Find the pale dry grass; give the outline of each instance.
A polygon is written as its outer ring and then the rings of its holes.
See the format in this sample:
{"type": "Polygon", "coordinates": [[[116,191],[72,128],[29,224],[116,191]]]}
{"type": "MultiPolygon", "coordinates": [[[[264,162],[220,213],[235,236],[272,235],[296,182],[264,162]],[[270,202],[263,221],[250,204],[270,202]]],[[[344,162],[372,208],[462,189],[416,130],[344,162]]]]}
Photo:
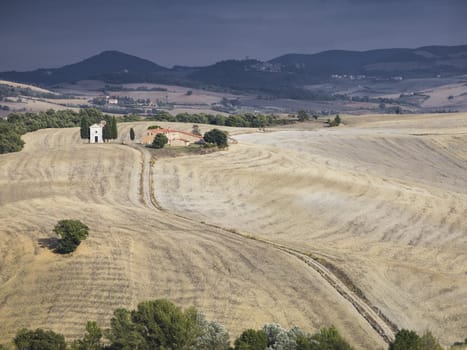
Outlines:
{"type": "Polygon", "coordinates": [[[312,131],[286,131],[238,136],[239,144],[230,146],[229,151],[205,155],[201,158],[186,157],[160,160],[155,169],[155,194],[162,207],[201,220],[228,227],[323,257],[345,271],[370,300],[392,321],[400,327],[414,329],[422,333],[429,329],[447,345],[464,337],[467,321],[467,202],[467,114],[431,115],[343,117],[346,126],[312,131]]]}
{"type": "MultiPolygon", "coordinates": [[[[139,301],[150,298],[167,298],[183,306],[194,305],[205,312],[209,318],[221,321],[236,335],[244,328],[258,327],[267,322],[279,322],[285,327],[297,325],[312,331],[321,326],[335,324],[356,347],[363,349],[384,347],[382,340],[350,304],[343,298],[316,272],[299,259],[271,246],[165,212],[158,211],[141,196],[142,150],[123,144],[88,145],[79,140],[79,128],[42,130],[25,135],[26,147],[22,152],[0,156],[0,323],[0,342],[7,342],[20,327],[46,327],[65,334],[69,339],[82,335],[86,320],[96,320],[103,326],[108,325],[112,310],[118,307],[134,307],[139,301]],[[55,255],[40,243],[52,236],[52,229],[57,220],[74,217],[88,224],[91,230],[90,237],[70,256],[55,255]]],[[[135,127],[138,136],[152,123],[120,123],[120,134],[125,136],[130,127],[135,127]]],[[[158,172],[167,167],[157,160],[154,165],[158,172]]],[[[174,186],[184,181],[185,177],[173,176],[174,186]]],[[[229,153],[221,152],[216,157],[224,157],[229,153]]],[[[202,164],[207,158],[195,158],[202,164]]],[[[175,198],[184,193],[172,193],[175,198]]],[[[169,180],[164,173],[163,182],[169,180]]]]}

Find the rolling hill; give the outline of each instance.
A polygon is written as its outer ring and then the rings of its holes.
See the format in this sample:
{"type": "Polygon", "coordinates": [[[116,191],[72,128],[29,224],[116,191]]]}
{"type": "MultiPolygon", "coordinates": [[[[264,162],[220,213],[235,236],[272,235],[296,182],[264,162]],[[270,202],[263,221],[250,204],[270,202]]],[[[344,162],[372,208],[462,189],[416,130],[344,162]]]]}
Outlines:
{"type": "Polygon", "coordinates": [[[358,52],[339,50],[327,51],[315,54],[288,54],[265,62],[256,60],[228,60],[204,67],[180,67],[166,68],[147,60],[116,51],[106,51],[77,63],[54,69],[40,69],[28,72],[1,72],[0,78],[20,82],[46,85],[90,79],[96,79],[114,83],[149,82],[204,87],[218,87],[246,91],[262,91],[280,95],[284,89],[301,89],[307,85],[329,81],[333,75],[359,75],[364,78],[379,79],[389,79],[397,77],[410,78],[431,78],[441,76],[454,76],[467,74],[467,45],[461,46],[431,46],[412,49],[384,49],[358,52]]]}

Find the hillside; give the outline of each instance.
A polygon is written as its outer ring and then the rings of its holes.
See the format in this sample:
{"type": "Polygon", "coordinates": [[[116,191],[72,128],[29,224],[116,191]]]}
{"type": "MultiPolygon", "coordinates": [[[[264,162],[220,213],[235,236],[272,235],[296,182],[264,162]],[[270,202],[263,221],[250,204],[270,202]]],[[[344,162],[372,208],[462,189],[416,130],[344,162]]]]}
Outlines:
{"type": "MultiPolygon", "coordinates": [[[[112,311],[118,307],[133,307],[144,299],[167,298],[183,306],[194,305],[205,312],[209,318],[221,321],[236,335],[246,327],[259,327],[268,322],[279,322],[283,327],[297,325],[312,331],[323,325],[335,325],[357,349],[385,348],[383,340],[347,300],[340,295],[323,277],[300,259],[282,250],[191,219],[185,219],[157,207],[150,189],[156,175],[151,170],[150,155],[144,150],[121,144],[89,145],[79,140],[79,128],[42,130],[25,135],[26,147],[20,153],[0,155],[0,219],[2,223],[0,247],[0,343],[6,343],[20,327],[46,327],[65,334],[68,339],[82,335],[84,322],[94,319],[104,326],[108,324],[112,311]],[[47,249],[55,222],[64,218],[78,219],[90,226],[90,236],[72,256],[58,256],[47,249]]],[[[150,123],[126,123],[120,125],[119,133],[127,138],[130,126],[134,128],[139,138],[150,123]]],[[[239,129],[228,129],[233,134],[239,129]]],[[[157,123],[164,127],[171,124],[157,123]]]]}
{"type": "Polygon", "coordinates": [[[90,79],[118,79],[127,79],[127,75],[131,80],[140,81],[145,81],[146,77],[159,72],[165,71],[165,68],[147,60],[116,51],[106,51],[77,63],[64,66],[60,68],[48,69],[40,69],[28,72],[6,72],[0,73],[1,77],[7,80],[45,85],[51,85],[64,82],[72,82],[90,79]]]}
{"type": "Polygon", "coordinates": [[[347,274],[366,296],[390,320],[402,328],[415,329],[420,332],[430,330],[445,344],[451,344],[458,339],[464,339],[467,320],[467,278],[466,233],[467,219],[467,118],[466,113],[445,115],[378,116],[343,116],[345,127],[307,131],[301,128],[236,136],[240,143],[226,153],[214,153],[204,157],[202,162],[190,157],[160,160],[155,169],[154,192],[160,204],[171,211],[212,224],[225,226],[261,240],[277,242],[312,254],[332,263],[347,274]],[[212,174],[204,169],[217,169],[212,174]]]}

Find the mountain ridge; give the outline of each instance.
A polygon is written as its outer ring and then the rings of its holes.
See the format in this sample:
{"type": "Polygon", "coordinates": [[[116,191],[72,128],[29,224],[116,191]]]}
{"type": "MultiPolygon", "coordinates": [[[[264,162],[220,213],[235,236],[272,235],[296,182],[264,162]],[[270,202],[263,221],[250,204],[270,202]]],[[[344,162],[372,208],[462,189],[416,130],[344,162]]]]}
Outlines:
{"type": "Polygon", "coordinates": [[[14,71],[0,72],[0,78],[14,81],[48,86],[53,84],[90,79],[102,80],[111,83],[129,83],[146,82],[193,86],[214,86],[231,89],[257,91],[267,91],[288,88],[301,88],[305,85],[329,81],[333,76],[348,75],[386,79],[393,77],[416,78],[431,78],[443,75],[458,75],[467,74],[467,45],[455,46],[425,46],[413,49],[407,48],[393,48],[362,51],[342,50],[330,50],[312,54],[285,54],[267,61],[253,59],[239,60],[224,60],[211,65],[198,67],[178,66],[167,68],[148,60],[114,50],[107,50],[76,63],[56,68],[19,72],[14,71]]]}

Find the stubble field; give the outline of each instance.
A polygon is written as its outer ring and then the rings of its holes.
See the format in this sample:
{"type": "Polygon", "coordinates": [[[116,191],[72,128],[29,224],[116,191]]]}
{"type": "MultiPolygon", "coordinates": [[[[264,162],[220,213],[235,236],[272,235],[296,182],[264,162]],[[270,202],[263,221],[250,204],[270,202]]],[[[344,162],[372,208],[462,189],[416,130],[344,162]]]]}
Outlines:
{"type": "MultiPolygon", "coordinates": [[[[86,320],[94,320],[107,327],[113,309],[120,307],[134,307],[140,301],[151,298],[167,298],[182,306],[194,305],[206,313],[208,317],[224,323],[234,336],[247,327],[259,327],[268,322],[278,322],[285,327],[297,325],[311,331],[334,324],[349,341],[358,348],[385,348],[385,343],[349,301],[345,298],[318,272],[298,257],[272,245],[249,239],[215,227],[159,209],[150,187],[159,183],[158,172],[166,167],[157,159],[152,173],[150,156],[144,149],[122,144],[88,145],[79,140],[79,129],[42,130],[25,135],[26,146],[22,152],[0,156],[0,261],[0,343],[8,342],[20,327],[47,328],[63,333],[69,339],[83,335],[86,320]],[[55,255],[48,247],[53,236],[52,229],[57,221],[66,218],[80,219],[90,227],[90,237],[70,256],[55,255]]],[[[120,125],[120,133],[123,139],[132,126],[140,136],[150,122],[120,125]]],[[[173,184],[182,183],[185,177],[173,177],[173,184]]],[[[201,164],[211,159],[203,156],[195,159],[201,164]]],[[[171,193],[174,198],[185,193],[171,193]]],[[[204,183],[204,190],[213,181],[204,183]]],[[[215,156],[224,157],[226,153],[222,152],[215,156]]],[[[238,151],[232,147],[232,156],[238,151]]],[[[168,191],[161,199],[167,199],[168,191]]]]}
{"type": "Polygon", "coordinates": [[[467,198],[467,114],[445,115],[381,116],[343,117],[347,126],[309,131],[292,130],[238,136],[239,144],[232,145],[228,151],[203,156],[202,160],[189,157],[160,160],[155,168],[154,190],[159,203],[170,211],[235,230],[258,239],[277,242],[323,259],[342,270],[365,295],[369,302],[400,328],[410,328],[422,333],[430,329],[445,345],[464,338],[467,325],[467,198]]]}

